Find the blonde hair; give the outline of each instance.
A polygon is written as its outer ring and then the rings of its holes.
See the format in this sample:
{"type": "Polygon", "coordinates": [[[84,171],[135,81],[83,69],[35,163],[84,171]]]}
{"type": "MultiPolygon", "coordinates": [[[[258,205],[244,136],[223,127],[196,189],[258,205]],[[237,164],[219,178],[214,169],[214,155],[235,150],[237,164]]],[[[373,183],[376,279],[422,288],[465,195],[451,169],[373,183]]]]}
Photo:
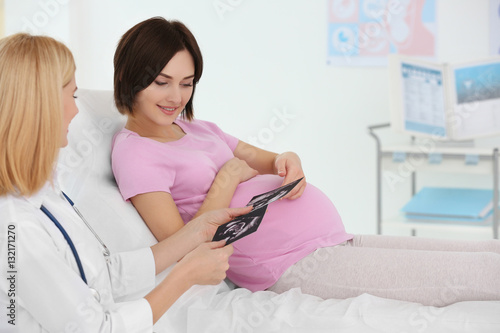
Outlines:
{"type": "Polygon", "coordinates": [[[62,103],[62,88],[71,81],[75,71],[74,59],[69,49],[63,44],[49,37],[19,33],[0,40],[0,195],[15,193],[22,195],[30,195],[36,193],[47,181],[52,179],[55,164],[61,143],[61,133],[63,104],[62,103]]]}

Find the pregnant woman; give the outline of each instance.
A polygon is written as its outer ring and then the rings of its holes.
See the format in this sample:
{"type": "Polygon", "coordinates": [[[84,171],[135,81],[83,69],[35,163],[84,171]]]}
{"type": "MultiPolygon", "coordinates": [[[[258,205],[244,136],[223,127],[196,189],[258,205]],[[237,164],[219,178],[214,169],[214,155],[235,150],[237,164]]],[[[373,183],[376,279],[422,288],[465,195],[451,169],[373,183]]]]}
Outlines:
{"type": "MultiPolygon", "coordinates": [[[[183,23],[156,17],[137,24],[122,36],[115,54],[114,94],[118,110],[128,117],[125,127],[114,136],[112,158],[113,171],[124,200],[130,200],[158,240],[167,238],[202,213],[218,208],[244,206],[254,196],[291,182],[304,176],[299,157],[291,152],[277,154],[254,147],[224,132],[215,123],[194,119],[193,96],[203,68],[202,56],[195,38],[183,23]]],[[[234,249],[227,275],[236,285],[255,291],[268,289],[279,292],[295,287],[324,298],[338,298],[353,297],[365,292],[380,296],[435,304],[441,301],[434,295],[442,288],[449,288],[449,277],[461,277],[450,287],[459,292],[456,300],[500,298],[500,278],[482,282],[470,278],[474,269],[491,271],[500,276],[500,242],[444,242],[405,237],[355,236],[348,234],[334,205],[318,188],[306,183],[304,179],[286,196],[270,205],[258,231],[233,243],[234,249]],[[475,267],[464,268],[464,259],[475,267]],[[494,261],[492,265],[485,264],[484,257],[494,261]]]]}

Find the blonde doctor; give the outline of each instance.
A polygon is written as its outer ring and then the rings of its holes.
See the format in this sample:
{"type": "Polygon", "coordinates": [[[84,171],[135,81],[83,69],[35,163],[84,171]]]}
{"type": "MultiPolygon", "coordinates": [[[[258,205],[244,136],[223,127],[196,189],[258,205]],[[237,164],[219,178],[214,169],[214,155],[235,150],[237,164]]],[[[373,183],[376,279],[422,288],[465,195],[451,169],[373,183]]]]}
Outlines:
{"type": "Polygon", "coordinates": [[[187,289],[196,284],[217,284],[224,278],[232,248],[221,242],[209,242],[219,224],[229,221],[235,216],[248,212],[250,208],[218,210],[203,215],[171,237],[149,248],[120,254],[110,254],[104,244],[72,206],[72,202],[58,186],[54,171],[59,149],[67,144],[68,125],[78,111],[74,99],[76,90],[74,61],[71,52],[62,44],[49,37],[17,34],[0,40],[0,236],[2,268],[9,264],[0,278],[2,312],[1,331],[40,332],[151,332],[154,323],[187,289]],[[175,263],[174,268],[156,288],[154,275],[175,263]],[[144,297],[133,301],[117,302],[119,297],[143,291],[144,297]]]}

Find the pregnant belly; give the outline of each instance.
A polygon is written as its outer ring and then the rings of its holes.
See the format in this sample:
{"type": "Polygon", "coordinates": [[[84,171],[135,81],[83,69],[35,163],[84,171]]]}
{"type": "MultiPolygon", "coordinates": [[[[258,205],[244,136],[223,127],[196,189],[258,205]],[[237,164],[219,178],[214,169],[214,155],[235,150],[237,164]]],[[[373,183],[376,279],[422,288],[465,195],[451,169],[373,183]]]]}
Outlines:
{"type": "MultiPolygon", "coordinates": [[[[276,257],[305,248],[314,248],[331,245],[337,242],[337,238],[345,236],[345,230],[340,217],[334,205],[324,193],[311,184],[307,184],[304,193],[300,198],[293,200],[286,199],[277,201],[270,204],[257,232],[235,242],[234,246],[236,255],[240,254],[251,257],[255,261],[267,260],[271,257],[276,257]]],[[[281,186],[284,178],[274,175],[259,175],[243,183],[237,187],[230,206],[235,207],[245,206],[253,196],[269,191],[281,186]]]]}

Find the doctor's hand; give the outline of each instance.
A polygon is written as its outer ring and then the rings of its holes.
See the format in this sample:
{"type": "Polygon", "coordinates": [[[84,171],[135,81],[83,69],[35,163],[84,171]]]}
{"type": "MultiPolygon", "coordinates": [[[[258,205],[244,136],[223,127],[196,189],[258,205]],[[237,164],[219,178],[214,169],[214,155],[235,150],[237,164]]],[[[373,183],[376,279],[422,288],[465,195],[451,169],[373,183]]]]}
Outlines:
{"type": "Polygon", "coordinates": [[[195,249],[186,255],[183,259],[178,262],[174,268],[175,271],[181,272],[189,285],[216,285],[226,278],[226,272],[229,268],[228,260],[233,252],[233,248],[232,245],[225,246],[225,240],[217,242],[209,242],[201,244],[195,249]]]}
{"type": "MultiPolygon", "coordinates": [[[[292,182],[305,176],[301,165],[301,161],[299,157],[296,153],[290,152],[286,152],[276,156],[274,161],[274,165],[276,172],[280,177],[284,177],[283,181],[282,186],[292,182]]],[[[287,198],[290,199],[296,199],[300,197],[303,193],[306,186],[305,177],[301,182],[294,187],[283,199],[287,198]]]]}
{"type": "Polygon", "coordinates": [[[212,240],[218,227],[223,224],[228,222],[234,219],[235,217],[249,213],[253,207],[249,206],[248,207],[236,208],[227,208],[210,211],[205,213],[189,222],[184,228],[191,228],[193,233],[199,235],[200,239],[200,243],[204,242],[208,242],[212,240]]]}

